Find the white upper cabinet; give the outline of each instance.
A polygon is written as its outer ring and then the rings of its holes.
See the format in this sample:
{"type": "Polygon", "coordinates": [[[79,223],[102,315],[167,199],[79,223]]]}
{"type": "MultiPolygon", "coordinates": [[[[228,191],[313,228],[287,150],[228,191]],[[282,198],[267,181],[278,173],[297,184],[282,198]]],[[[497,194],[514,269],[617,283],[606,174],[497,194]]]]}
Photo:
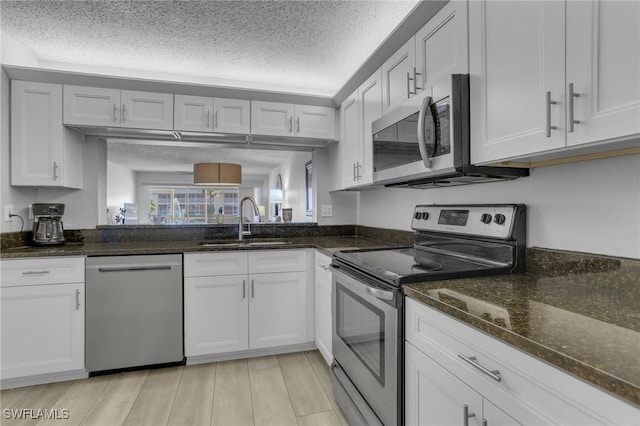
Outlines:
{"type": "Polygon", "coordinates": [[[250,101],[246,100],[230,99],[194,96],[175,94],[174,130],[179,131],[216,132],[246,134],[250,133],[250,101]]]}
{"type": "Polygon", "coordinates": [[[335,109],[326,107],[310,106],[258,101],[251,101],[251,134],[278,136],[293,136],[322,139],[335,139],[335,109]]]}
{"type": "Polygon", "coordinates": [[[295,105],[295,136],[311,138],[326,139],[336,139],[335,130],[335,109],[326,107],[299,105],[295,105]]]}
{"type": "Polygon", "coordinates": [[[213,103],[214,107],[213,120],[213,131],[227,133],[249,134],[251,130],[250,114],[251,109],[249,100],[245,100],[218,98],[214,98],[213,103]]]}
{"type": "Polygon", "coordinates": [[[64,85],[64,114],[63,121],[65,125],[119,127],[160,130],[173,130],[173,94],[131,91],[78,86],[64,85]]]}
{"type": "Polygon", "coordinates": [[[121,92],[122,114],[122,127],[145,129],[168,130],[173,130],[173,120],[174,116],[173,111],[173,94],[147,92],[129,91],[124,90],[121,92]]]}
{"type": "Polygon", "coordinates": [[[451,0],[425,25],[416,34],[416,70],[417,75],[416,86],[418,92],[448,75],[468,72],[468,4],[466,0],[451,0]]]}
{"type": "Polygon", "coordinates": [[[359,131],[360,146],[359,151],[359,184],[369,184],[373,182],[373,161],[372,122],[379,118],[382,114],[382,77],[381,70],[378,70],[365,81],[358,89],[359,131]]]}
{"type": "MultiPolygon", "coordinates": [[[[554,1],[514,2],[477,1],[469,3],[470,41],[472,163],[490,163],[505,160],[526,161],[566,157],[573,154],[568,148],[616,138],[632,137],[640,133],[640,8],[639,2],[609,1],[560,2],[554,1]]],[[[592,152],[611,150],[625,145],[599,144],[592,152]]]]}
{"type": "Polygon", "coordinates": [[[394,108],[407,99],[416,93],[415,74],[415,37],[412,37],[382,65],[382,89],[383,113],[394,108]]]}
{"type": "Polygon", "coordinates": [[[64,124],[99,126],[109,126],[120,127],[121,120],[120,89],[111,89],[64,85],[64,124]]]}
{"type": "Polygon", "coordinates": [[[62,126],[62,102],[63,94],[62,85],[12,80],[11,85],[11,185],[18,186],[58,187],[81,189],[83,185],[83,137],[77,133],[62,126]]]}
{"type": "Polygon", "coordinates": [[[213,128],[213,109],[214,99],[210,97],[206,97],[183,95],[176,94],[174,97],[174,130],[183,131],[211,132],[213,128]]]}
{"type": "Polygon", "coordinates": [[[251,101],[251,134],[257,134],[279,136],[293,136],[294,105],[281,103],[257,101],[251,101]]]}
{"type": "Polygon", "coordinates": [[[640,133],[640,2],[636,1],[567,1],[567,49],[566,92],[573,88],[574,96],[566,95],[570,107],[567,113],[568,124],[567,143],[570,146],[636,134],[640,133]],[[571,113],[575,122],[571,124],[571,113]]]}
{"type": "Polygon", "coordinates": [[[342,102],[340,110],[341,122],[340,148],[342,163],[342,188],[348,188],[357,185],[358,179],[358,167],[360,159],[359,152],[360,145],[359,142],[358,108],[358,92],[356,91],[342,102]]]}

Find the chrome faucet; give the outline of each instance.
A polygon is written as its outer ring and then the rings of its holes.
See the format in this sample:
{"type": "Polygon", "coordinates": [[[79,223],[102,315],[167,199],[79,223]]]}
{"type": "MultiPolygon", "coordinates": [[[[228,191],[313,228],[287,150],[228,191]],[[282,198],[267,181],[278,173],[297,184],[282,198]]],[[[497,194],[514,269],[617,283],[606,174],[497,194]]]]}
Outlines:
{"type": "Polygon", "coordinates": [[[257,204],[254,198],[250,196],[246,196],[240,201],[239,216],[240,214],[239,226],[238,239],[242,241],[244,236],[251,235],[250,227],[250,223],[247,223],[247,231],[244,231],[243,214],[243,206],[245,201],[251,201],[254,208],[255,216],[259,216],[260,214],[258,209],[257,204]]]}

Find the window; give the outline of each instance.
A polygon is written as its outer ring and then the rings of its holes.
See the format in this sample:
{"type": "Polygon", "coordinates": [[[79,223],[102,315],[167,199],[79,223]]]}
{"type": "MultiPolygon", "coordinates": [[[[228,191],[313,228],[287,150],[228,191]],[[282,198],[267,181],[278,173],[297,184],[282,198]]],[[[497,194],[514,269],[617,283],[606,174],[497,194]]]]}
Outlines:
{"type": "Polygon", "coordinates": [[[158,224],[211,223],[216,223],[216,216],[221,213],[228,217],[238,217],[238,188],[202,187],[150,187],[149,223],[158,224]]]}
{"type": "Polygon", "coordinates": [[[312,177],[312,162],[310,161],[305,164],[305,175],[306,197],[306,209],[305,216],[312,216],[313,212],[313,200],[312,177]]]}

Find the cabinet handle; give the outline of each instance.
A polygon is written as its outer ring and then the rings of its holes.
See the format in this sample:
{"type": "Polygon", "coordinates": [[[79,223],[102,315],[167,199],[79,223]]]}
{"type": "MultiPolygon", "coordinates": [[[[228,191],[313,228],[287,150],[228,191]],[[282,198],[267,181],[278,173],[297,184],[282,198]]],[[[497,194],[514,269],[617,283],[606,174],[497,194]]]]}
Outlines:
{"type": "Polygon", "coordinates": [[[113,122],[117,122],[117,111],[118,109],[116,104],[113,104],[113,122]]]}
{"type": "Polygon", "coordinates": [[[357,176],[358,174],[358,180],[361,180],[362,178],[362,163],[361,165],[358,161],[357,165],[358,163],[357,167],[358,171],[357,176]]]}
{"type": "Polygon", "coordinates": [[[58,178],[57,172],[58,166],[57,162],[54,161],[53,164],[53,179],[55,182],[58,178]]]}
{"type": "Polygon", "coordinates": [[[418,87],[417,84],[417,77],[418,75],[422,75],[421,73],[417,73],[417,71],[416,67],[413,67],[413,72],[414,90],[416,93],[418,89],[422,90],[424,88],[422,87],[418,87]]]}
{"type": "Polygon", "coordinates": [[[207,110],[207,119],[206,123],[207,123],[206,127],[209,128],[210,126],[210,110],[207,110]]]}
{"type": "Polygon", "coordinates": [[[214,125],[213,123],[214,128],[217,128],[218,126],[218,111],[215,111],[214,114],[214,125]]]}
{"type": "Polygon", "coordinates": [[[574,92],[574,83],[569,83],[569,90],[568,99],[569,103],[568,108],[568,133],[574,132],[574,124],[579,124],[580,121],[574,119],[574,98],[578,97],[581,95],[574,92]]]}
{"type": "Polygon", "coordinates": [[[469,426],[469,419],[474,417],[477,415],[474,413],[469,413],[469,408],[467,404],[464,404],[463,407],[463,425],[465,426],[469,426]]]}
{"type": "Polygon", "coordinates": [[[243,280],[243,282],[242,286],[243,290],[242,299],[245,299],[246,297],[246,280],[243,280]]]}
{"type": "Polygon", "coordinates": [[[127,113],[125,104],[123,104],[122,107],[122,121],[123,123],[127,121],[126,117],[126,113],[127,113]]]}
{"type": "Polygon", "coordinates": [[[297,117],[296,122],[296,133],[300,133],[300,117],[297,117]]]}
{"type": "Polygon", "coordinates": [[[251,298],[254,298],[255,294],[254,281],[252,278],[251,283],[251,298]]]}
{"type": "Polygon", "coordinates": [[[551,100],[551,92],[547,90],[546,95],[546,136],[548,139],[551,135],[551,130],[553,130],[557,129],[557,127],[551,125],[551,105],[553,105],[557,104],[557,102],[551,100]]]}
{"type": "Polygon", "coordinates": [[[483,418],[482,421],[482,426],[488,426],[488,422],[487,419],[483,418]]]}
{"type": "Polygon", "coordinates": [[[292,115],[289,119],[289,132],[292,132],[293,120],[293,119],[292,115]]]}
{"type": "Polygon", "coordinates": [[[411,91],[410,82],[414,79],[410,77],[410,73],[408,71],[407,74],[407,98],[409,98],[412,94],[416,94],[416,92],[414,90],[413,92],[411,91]]]}
{"type": "Polygon", "coordinates": [[[80,306],[80,290],[78,289],[76,289],[76,310],[79,310],[80,306]]]}
{"type": "Polygon", "coordinates": [[[319,266],[324,270],[328,270],[329,268],[329,266],[328,265],[320,264],[319,266]]]}
{"type": "Polygon", "coordinates": [[[128,267],[112,267],[98,268],[98,271],[102,273],[110,272],[133,271],[140,271],[163,270],[171,270],[171,265],[158,265],[156,266],[150,266],[128,267]]]}
{"type": "Polygon", "coordinates": [[[458,356],[460,358],[496,381],[501,383],[502,378],[501,378],[499,370],[489,370],[477,362],[477,358],[474,356],[468,357],[461,353],[459,353],[458,356]]]}
{"type": "Polygon", "coordinates": [[[357,179],[356,164],[354,161],[353,166],[353,181],[356,181],[357,179]]]}
{"type": "Polygon", "coordinates": [[[22,275],[43,275],[48,274],[51,272],[48,270],[42,270],[38,271],[30,271],[22,272],[22,275]]]}

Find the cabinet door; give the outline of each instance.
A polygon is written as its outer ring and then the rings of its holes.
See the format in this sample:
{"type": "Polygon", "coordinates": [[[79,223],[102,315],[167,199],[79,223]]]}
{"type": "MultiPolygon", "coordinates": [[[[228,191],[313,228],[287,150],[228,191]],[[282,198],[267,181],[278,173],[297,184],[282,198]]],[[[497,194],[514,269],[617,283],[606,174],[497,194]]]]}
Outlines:
{"type": "Polygon", "coordinates": [[[335,140],[335,132],[335,108],[300,105],[295,105],[295,136],[312,138],[327,139],[335,140]]]}
{"type": "Polygon", "coordinates": [[[293,127],[294,105],[290,104],[256,101],[251,101],[251,134],[279,136],[293,136],[293,127]]]}
{"type": "Polygon", "coordinates": [[[248,349],[248,286],[246,274],[225,276],[199,277],[185,278],[184,282],[185,316],[185,356],[203,355],[244,350],[248,349]]]}
{"type": "Polygon", "coordinates": [[[358,176],[360,184],[368,184],[373,182],[373,152],[372,129],[372,122],[382,115],[382,95],[381,70],[378,70],[361,85],[358,90],[359,114],[359,137],[360,145],[359,152],[360,164],[358,176]]]}
{"type": "Polygon", "coordinates": [[[360,146],[359,142],[358,107],[358,96],[357,91],[342,103],[340,111],[341,117],[341,128],[340,147],[342,163],[342,184],[343,188],[348,188],[357,184],[358,166],[360,161],[359,150],[360,146]]]}
{"type": "Polygon", "coordinates": [[[420,91],[446,76],[451,74],[468,72],[468,25],[467,0],[452,0],[443,7],[416,35],[416,65],[418,74],[416,91],[420,91]]]}
{"type": "Polygon", "coordinates": [[[469,16],[471,112],[471,132],[474,136],[471,146],[471,163],[489,163],[518,156],[565,147],[564,68],[565,53],[564,38],[565,3],[552,1],[520,2],[477,1],[469,3],[469,16]]]}
{"type": "Polygon", "coordinates": [[[120,127],[121,123],[121,115],[120,90],[68,85],[64,85],[64,124],[69,125],[78,125],[99,126],[120,127]]]}
{"type": "Polygon", "coordinates": [[[316,272],[315,276],[316,292],[316,319],[315,323],[316,327],[316,345],[329,366],[333,362],[332,350],[332,327],[331,296],[332,292],[331,273],[329,266],[331,262],[331,258],[320,253],[316,252],[316,272]]]}
{"type": "Polygon", "coordinates": [[[62,116],[62,85],[28,82],[13,80],[11,86],[11,185],[53,186],[60,185],[60,169],[63,163],[63,128],[61,124],[62,116]]]}
{"type": "Polygon", "coordinates": [[[84,283],[79,283],[65,284],[13,287],[2,287],[0,295],[2,344],[1,353],[1,375],[3,379],[84,369],[84,283]]]}
{"type": "Polygon", "coordinates": [[[255,274],[249,276],[250,284],[249,293],[250,301],[249,324],[249,348],[254,349],[303,343],[307,342],[307,295],[306,272],[255,274]]]}
{"type": "Polygon", "coordinates": [[[393,55],[382,65],[382,85],[383,113],[392,109],[407,99],[415,93],[415,81],[412,81],[415,64],[415,38],[413,37],[393,55]]]}
{"type": "Polygon", "coordinates": [[[444,368],[410,344],[406,342],[405,347],[405,419],[407,425],[432,425],[437,426],[466,424],[475,426],[482,424],[482,397],[444,368]],[[464,418],[465,404],[469,416],[475,416],[464,418]]]}
{"type": "Polygon", "coordinates": [[[569,123],[572,108],[568,107],[567,142],[568,146],[632,135],[640,133],[640,2],[634,1],[597,1],[567,2],[567,93],[571,84],[577,97],[567,97],[568,106],[573,105],[573,118],[579,123],[569,123]]]}
{"type": "Polygon", "coordinates": [[[174,102],[174,129],[181,131],[211,132],[213,128],[213,119],[214,99],[210,97],[205,97],[182,95],[175,95],[174,102]]]}
{"type": "Polygon", "coordinates": [[[172,94],[145,92],[129,91],[121,90],[122,115],[122,127],[144,129],[167,130],[173,130],[173,120],[174,116],[173,109],[174,100],[172,94]]]}
{"type": "Polygon", "coordinates": [[[250,101],[234,99],[214,98],[214,113],[213,130],[217,132],[247,134],[251,132],[250,111],[250,101]]]}

